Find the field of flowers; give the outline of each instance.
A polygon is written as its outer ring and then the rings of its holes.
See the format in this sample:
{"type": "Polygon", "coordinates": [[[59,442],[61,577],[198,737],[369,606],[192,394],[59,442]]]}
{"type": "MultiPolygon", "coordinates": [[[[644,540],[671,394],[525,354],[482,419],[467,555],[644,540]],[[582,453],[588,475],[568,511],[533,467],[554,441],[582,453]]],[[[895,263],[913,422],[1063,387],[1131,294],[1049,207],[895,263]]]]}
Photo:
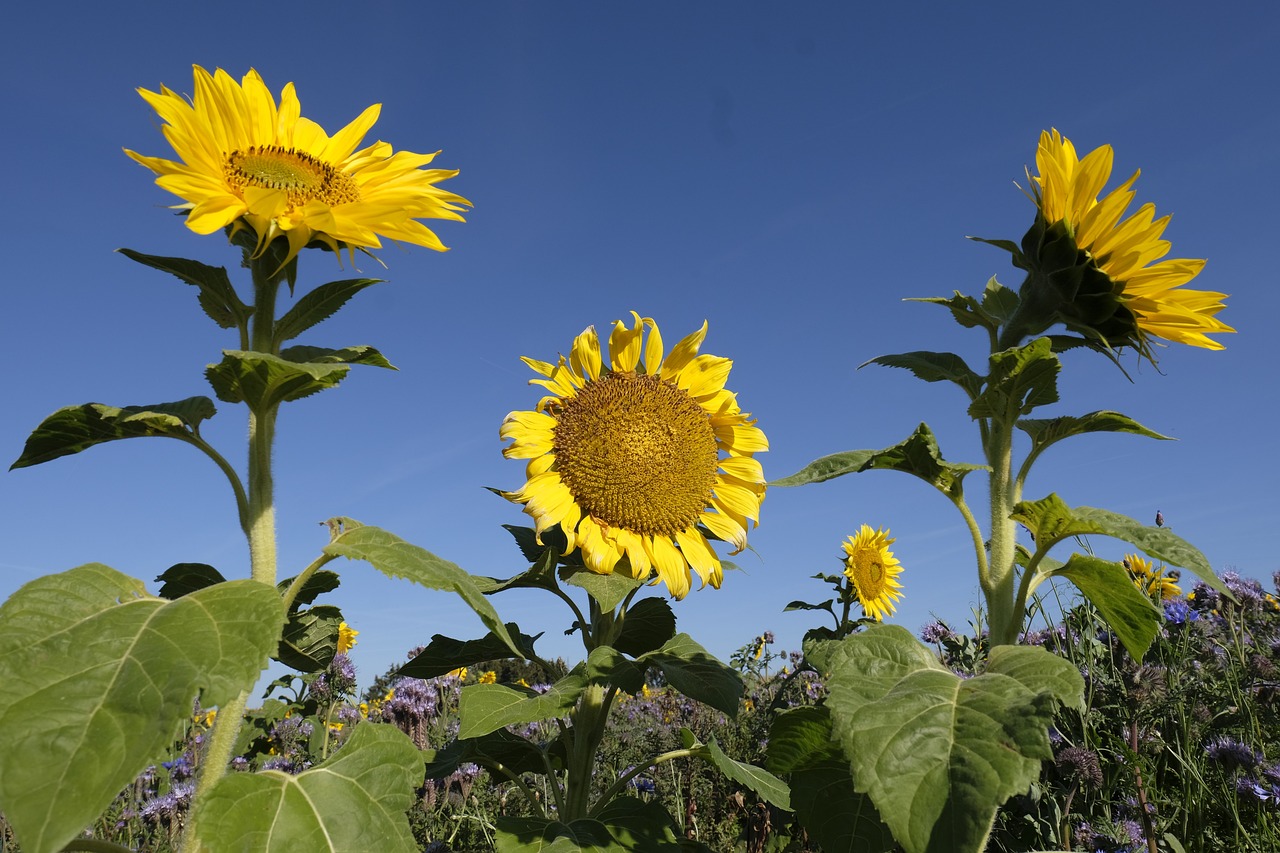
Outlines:
{"type": "MultiPolygon", "coordinates": [[[[1087,712],[1063,711],[1050,732],[1055,754],[1033,786],[1000,809],[989,851],[1067,850],[1109,853],[1255,851],[1280,850],[1280,574],[1271,577],[1271,589],[1229,570],[1223,576],[1235,602],[1201,583],[1184,596],[1172,577],[1147,569],[1145,585],[1161,599],[1167,623],[1143,660],[1134,661],[1087,604],[1040,598],[1035,613],[1042,626],[1022,638],[1070,661],[1086,679],[1087,712]]],[[[262,706],[250,711],[234,770],[274,769],[297,774],[340,750],[354,729],[370,720],[394,723],[431,757],[427,779],[408,814],[415,840],[426,852],[493,850],[496,817],[528,814],[517,787],[541,784],[534,773],[509,780],[486,765],[485,756],[462,754],[457,740],[459,691],[465,684],[512,683],[544,693],[561,673],[504,660],[423,680],[391,670],[355,697],[354,631],[345,630],[346,648],[322,674],[286,677],[272,685],[262,706]]],[[[693,849],[748,852],[853,850],[829,835],[830,848],[808,836],[790,812],[779,810],[702,762],[684,759],[637,767],[653,754],[679,749],[685,728],[703,742],[715,737],[727,751],[750,763],[766,765],[769,733],[779,715],[801,706],[822,707],[826,693],[821,679],[800,653],[777,650],[768,631],[743,646],[731,659],[748,687],[735,717],[716,711],[654,681],[614,704],[595,782],[601,792],[622,778],[628,795],[666,810],[693,849]]],[[[205,738],[216,714],[196,709],[166,761],[146,769],[87,835],[140,850],[171,851],[185,821],[205,738]]],[[[987,637],[934,621],[920,632],[946,665],[962,676],[982,671],[987,637]]],[[[514,733],[535,741],[550,742],[562,720],[511,727],[514,733]]],[[[20,851],[5,826],[4,853],[20,851]]]]}

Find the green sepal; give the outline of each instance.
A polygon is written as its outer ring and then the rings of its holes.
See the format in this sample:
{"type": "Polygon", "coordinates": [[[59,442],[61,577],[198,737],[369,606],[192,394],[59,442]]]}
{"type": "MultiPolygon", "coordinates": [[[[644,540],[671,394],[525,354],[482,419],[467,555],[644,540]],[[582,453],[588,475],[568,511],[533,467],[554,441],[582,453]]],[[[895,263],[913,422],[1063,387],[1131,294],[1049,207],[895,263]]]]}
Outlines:
{"type": "Polygon", "coordinates": [[[594,599],[603,611],[612,611],[633,591],[643,585],[645,581],[635,579],[621,573],[599,574],[584,568],[567,566],[559,568],[559,576],[562,582],[584,589],[594,599]]]}
{"type": "Polygon", "coordinates": [[[968,412],[973,419],[990,418],[1006,419],[1028,414],[1035,408],[1058,401],[1057,377],[1061,369],[1061,362],[1052,350],[1052,343],[1048,338],[1040,337],[1023,346],[1001,351],[990,356],[990,371],[986,387],[970,406],[968,412]]]}
{"type": "MultiPolygon", "coordinates": [[[[452,774],[463,764],[474,763],[493,770],[500,767],[514,774],[545,773],[548,765],[543,760],[544,753],[536,744],[505,729],[499,729],[480,737],[464,739],[455,739],[442,749],[426,753],[426,779],[442,779],[452,774]]],[[[548,756],[558,760],[552,751],[548,756]]]]}
{"type": "Polygon", "coordinates": [[[416,800],[415,791],[424,776],[420,753],[405,734],[392,725],[365,722],[355,727],[342,749],[325,761],[297,775],[273,771],[227,774],[196,804],[193,816],[202,850],[252,850],[267,853],[290,853],[301,850],[331,853],[377,850],[389,853],[412,853],[420,848],[414,841],[406,813],[416,800]]]}
{"type": "Polygon", "coordinates": [[[572,708],[589,683],[584,664],[580,664],[568,674],[554,683],[546,692],[540,694],[529,688],[497,684],[476,684],[463,687],[460,693],[459,708],[460,723],[458,737],[463,739],[480,737],[507,726],[536,722],[559,717],[572,708]]]}
{"type": "Polygon", "coordinates": [[[688,635],[680,632],[657,649],[636,658],[638,664],[655,666],[664,674],[667,683],[688,698],[701,702],[723,712],[731,718],[736,716],[745,688],[739,673],[714,657],[688,635]]]}
{"type": "Polygon", "coordinates": [[[1154,639],[1163,620],[1163,615],[1147,595],[1137,588],[1122,564],[1076,553],[1072,555],[1065,565],[1052,571],[1051,576],[1068,578],[1098,610],[1102,618],[1120,640],[1135,661],[1141,661],[1154,639]]]}
{"type": "Polygon", "coordinates": [[[191,714],[197,695],[207,708],[228,702],[252,684],[276,643],[284,615],[274,588],[251,579],[223,582],[170,601],[149,595],[141,582],[97,563],[32,580],[0,606],[0,720],[6,741],[0,753],[0,802],[23,850],[33,853],[52,853],[80,834],[145,767],[159,761],[191,714]]]}
{"type": "Polygon", "coordinates": [[[792,807],[801,826],[826,851],[845,853],[878,853],[892,849],[895,845],[891,832],[880,819],[869,797],[855,790],[848,762],[834,741],[829,709],[824,706],[802,706],[781,713],[775,717],[769,733],[767,768],[773,773],[789,773],[792,807]]]}
{"type": "Polygon", "coordinates": [[[329,282],[319,286],[305,294],[283,315],[276,321],[274,329],[274,340],[277,346],[294,338],[333,315],[357,293],[367,287],[383,281],[379,279],[362,278],[329,282]]]}
{"type": "Polygon", "coordinates": [[[1103,509],[1088,507],[1069,508],[1055,493],[1034,502],[1021,502],[1015,506],[1011,518],[1026,526],[1036,538],[1037,553],[1045,553],[1055,544],[1065,539],[1092,534],[1103,535],[1129,542],[1151,557],[1193,572],[1210,586],[1234,600],[1234,596],[1213,571],[1207,559],[1200,551],[1167,528],[1144,525],[1129,517],[1103,509]]]}
{"type": "Polygon", "coordinates": [[[226,580],[217,569],[206,564],[196,563],[180,563],[172,566],[156,578],[156,582],[161,584],[157,594],[162,598],[174,600],[192,592],[220,583],[226,580]]]}
{"type": "Polygon", "coordinates": [[[1015,425],[1031,438],[1033,452],[1039,452],[1056,442],[1074,435],[1099,432],[1125,433],[1139,435],[1161,440],[1174,440],[1142,425],[1130,417],[1114,411],[1100,410],[1081,416],[1064,416],[1047,419],[1020,419],[1015,425]]]}
{"type": "Polygon", "coordinates": [[[503,641],[515,657],[523,657],[523,652],[477,584],[477,580],[458,566],[379,528],[362,525],[350,519],[341,518],[331,520],[331,527],[342,529],[323,550],[325,554],[366,561],[389,577],[406,579],[431,589],[456,593],[474,611],[489,630],[503,641]]]}
{"type": "Polygon", "coordinates": [[[11,466],[11,470],[32,466],[77,453],[97,444],[129,438],[156,436],[189,440],[199,432],[200,423],[217,413],[213,403],[208,397],[198,396],[174,402],[121,408],[98,403],[91,403],[61,408],[46,418],[28,438],[21,456],[11,466]]]}
{"type": "MultiPolygon", "coordinates": [[[[511,650],[504,641],[492,632],[479,639],[463,641],[435,633],[426,648],[396,671],[399,676],[423,679],[429,679],[444,675],[460,667],[471,666],[486,661],[511,658],[511,650]]],[[[534,658],[534,643],[543,633],[531,636],[520,632],[517,624],[513,622],[505,625],[509,635],[523,651],[520,659],[525,660],[534,658]]]]}
{"type": "Polygon", "coordinates": [[[912,352],[880,356],[864,362],[858,369],[870,364],[907,369],[918,378],[928,382],[949,381],[958,385],[971,400],[978,396],[984,379],[974,372],[960,356],[949,352],[914,351],[912,352]]]}
{"type": "Polygon", "coordinates": [[[1071,663],[1035,646],[999,646],[992,649],[985,674],[964,680],[944,667],[933,652],[898,625],[878,625],[842,640],[828,684],[834,734],[850,764],[856,790],[868,794],[906,853],[976,853],[983,848],[998,807],[1011,796],[1025,791],[1039,776],[1041,761],[1054,755],[1047,733],[1059,706],[1084,709],[1083,680],[1071,663]]]}
{"type": "Polygon", "coordinates": [[[668,602],[661,598],[649,597],[635,603],[628,609],[623,620],[621,631],[611,644],[619,651],[634,658],[659,648],[675,635],[676,618],[668,602]]]}
{"type": "Polygon", "coordinates": [[[633,695],[638,693],[643,689],[645,668],[628,659],[618,650],[609,646],[597,646],[589,654],[585,664],[585,673],[592,683],[613,687],[633,695]]]}
{"type": "Polygon", "coordinates": [[[213,267],[188,259],[147,255],[124,248],[116,250],[136,262],[173,275],[198,289],[198,300],[202,309],[221,328],[246,328],[254,309],[241,301],[230,282],[224,267],[213,267]]]}

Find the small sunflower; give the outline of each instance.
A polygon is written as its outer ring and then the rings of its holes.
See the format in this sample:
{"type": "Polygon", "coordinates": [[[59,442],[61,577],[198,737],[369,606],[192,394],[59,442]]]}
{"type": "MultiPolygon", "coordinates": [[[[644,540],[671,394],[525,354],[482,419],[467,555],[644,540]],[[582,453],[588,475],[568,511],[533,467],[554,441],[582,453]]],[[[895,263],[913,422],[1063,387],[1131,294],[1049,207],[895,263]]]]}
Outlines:
{"type": "Polygon", "coordinates": [[[1135,586],[1146,595],[1157,601],[1169,601],[1180,597],[1182,592],[1177,583],[1177,575],[1162,568],[1156,569],[1150,561],[1133,553],[1125,556],[1122,562],[1135,586]]]}
{"type": "Polygon", "coordinates": [[[505,457],[529,459],[524,487],[504,494],[534,518],[538,536],[557,524],[568,539],[565,554],[579,548],[586,568],[601,575],[620,571],[640,580],[654,572],[677,600],[690,590],[692,568],[704,584],[720,587],[723,568],[707,536],[731,542],[734,554],[745,548],[748,528],[757,521],[765,490],[763,471],[753,454],[768,449],[766,436],[738,406],[735,395],[724,387],[732,361],[698,352],[708,325],[682,339],[666,356],[656,322],[632,312],[634,327],[616,321],[610,337],[607,364],[594,326],[575,337],[568,360],[562,355],[556,364],[522,358],[542,378],[529,380],[549,390],[533,411],[511,412],[503,422],[499,435],[513,444],[503,449],[505,457]]]}
{"type": "Polygon", "coordinates": [[[888,530],[874,530],[864,523],[856,536],[851,536],[842,544],[846,556],[844,574],[850,581],[864,612],[869,617],[882,622],[884,615],[892,615],[896,608],[894,602],[902,597],[900,584],[897,579],[903,568],[888,547],[897,540],[888,537],[888,530]]]}
{"type": "Polygon", "coordinates": [[[344,621],[339,624],[338,632],[337,653],[344,654],[350,651],[357,643],[357,637],[360,632],[352,628],[344,621]]]}
{"type": "Polygon", "coordinates": [[[374,104],[331,138],[316,122],[301,116],[293,83],[285,85],[278,105],[257,71],[250,70],[239,84],[221,68],[211,76],[203,67],[194,66],[194,96],[187,100],[163,85],[158,93],[139,88],[139,93],[166,123],[162,130],[180,160],[146,156],[127,149],[127,155],[158,174],[157,184],[183,199],[189,229],[207,235],[230,225],[233,234],[248,227],[257,239],[257,256],[279,235],[288,239],[287,262],[313,241],[335,251],[381,248],[380,236],[444,251],[443,243],[419,219],[432,218],[458,220],[467,200],[435,185],[457,174],[456,170],[423,169],[436,155],[394,151],[382,140],[356,150],[378,117],[381,105],[374,104]]]}
{"type": "Polygon", "coordinates": [[[1209,349],[1223,349],[1223,345],[1206,335],[1236,331],[1214,316],[1224,308],[1225,294],[1181,288],[1203,269],[1204,259],[1163,259],[1171,244],[1160,238],[1171,217],[1155,218],[1155,207],[1147,202],[1125,220],[1120,221],[1135,195],[1132,189],[1140,171],[1099,201],[1098,196],[1111,174],[1114,150],[1107,144],[1079,159],[1071,142],[1054,129],[1041,134],[1036,156],[1039,174],[1033,177],[1033,194],[1039,210],[1038,224],[1027,237],[1036,234],[1038,245],[1023,244],[1032,264],[1053,279],[1062,322],[1114,346],[1130,345],[1150,357],[1149,336],[1209,349]]]}

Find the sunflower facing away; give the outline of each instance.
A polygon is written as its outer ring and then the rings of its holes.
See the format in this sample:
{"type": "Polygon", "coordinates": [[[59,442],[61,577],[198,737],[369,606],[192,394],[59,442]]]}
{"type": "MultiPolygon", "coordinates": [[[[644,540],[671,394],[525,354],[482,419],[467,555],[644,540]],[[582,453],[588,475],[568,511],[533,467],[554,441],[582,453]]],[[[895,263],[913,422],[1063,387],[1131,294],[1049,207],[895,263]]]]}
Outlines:
{"type": "Polygon", "coordinates": [[[380,105],[374,104],[331,138],[316,122],[301,116],[293,83],[285,85],[278,105],[258,73],[251,69],[240,84],[220,68],[211,76],[204,68],[194,66],[194,96],[188,100],[162,85],[160,93],[139,89],[140,94],[166,123],[162,130],[180,160],[144,156],[126,148],[127,155],[158,174],[157,185],[185,200],[175,208],[188,210],[186,225],[199,234],[209,234],[230,225],[233,233],[248,227],[257,239],[257,255],[279,235],[288,239],[287,262],[312,241],[336,251],[379,248],[383,237],[444,251],[443,243],[419,219],[432,218],[458,220],[467,200],[435,185],[457,174],[456,170],[423,169],[436,155],[394,151],[382,140],[356,150],[379,116],[380,105]]]}
{"type": "Polygon", "coordinates": [[[888,547],[897,540],[888,537],[888,530],[874,530],[864,523],[856,536],[850,536],[842,545],[846,555],[844,574],[849,579],[866,616],[882,622],[884,615],[892,615],[896,608],[894,602],[902,598],[901,585],[897,579],[903,568],[888,547]]]}
{"type": "Polygon", "coordinates": [[[1177,576],[1160,569],[1156,569],[1150,561],[1135,554],[1130,554],[1125,556],[1122,562],[1135,586],[1149,597],[1159,602],[1171,600],[1180,597],[1182,593],[1181,588],[1176,584],[1177,576]]]}
{"type": "Polygon", "coordinates": [[[1039,174],[1033,177],[1033,192],[1047,229],[1061,228],[1084,256],[1089,271],[1105,276],[1096,305],[1118,305],[1109,332],[1099,324],[1113,345],[1132,345],[1149,355],[1146,335],[1208,349],[1223,349],[1223,345],[1206,335],[1236,331],[1214,316],[1224,308],[1225,294],[1181,288],[1203,269],[1204,259],[1163,259],[1171,244],[1160,238],[1171,217],[1155,218],[1155,206],[1147,202],[1125,220],[1121,220],[1135,195],[1132,189],[1140,171],[1099,201],[1098,196],[1111,175],[1114,149],[1105,144],[1079,159],[1071,142],[1052,129],[1041,134],[1036,156],[1039,174]]]}
{"type": "Polygon", "coordinates": [[[633,328],[617,320],[609,338],[606,364],[594,326],[575,337],[568,360],[562,355],[556,364],[522,358],[541,378],[529,380],[549,390],[533,411],[510,412],[500,428],[501,439],[513,442],[503,450],[506,457],[528,459],[526,485],[504,495],[533,517],[538,535],[558,524],[569,542],[564,554],[579,548],[586,568],[599,574],[620,572],[642,580],[654,571],[675,598],[684,598],[691,586],[691,568],[704,584],[720,587],[723,569],[707,535],[732,543],[734,554],[745,548],[748,527],[757,521],[766,486],[761,467],[752,455],[769,449],[765,435],[738,406],[735,395],[724,387],[732,361],[698,352],[708,325],[684,338],[666,355],[655,320],[633,313],[633,328]]]}

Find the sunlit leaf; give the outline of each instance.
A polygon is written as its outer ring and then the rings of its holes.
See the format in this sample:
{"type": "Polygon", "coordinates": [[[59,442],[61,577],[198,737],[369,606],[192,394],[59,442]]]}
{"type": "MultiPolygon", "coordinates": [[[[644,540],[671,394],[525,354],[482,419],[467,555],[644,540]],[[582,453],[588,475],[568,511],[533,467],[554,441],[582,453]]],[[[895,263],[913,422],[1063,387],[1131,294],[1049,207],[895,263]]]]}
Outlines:
{"type": "Polygon", "coordinates": [[[528,688],[496,684],[479,684],[464,686],[461,691],[459,713],[460,719],[459,738],[473,738],[482,736],[506,726],[535,722],[562,716],[573,707],[589,681],[580,666],[556,682],[543,694],[528,688]]]}
{"type": "Polygon", "coordinates": [[[28,438],[21,456],[11,465],[11,470],[31,466],[76,453],[98,444],[121,439],[154,436],[187,440],[198,431],[201,422],[213,416],[216,412],[213,402],[208,397],[198,396],[175,402],[122,408],[93,403],[62,408],[45,419],[28,438]]]}
{"type": "Polygon", "coordinates": [[[1065,416],[1048,419],[1021,419],[1015,425],[1029,435],[1035,450],[1040,451],[1056,442],[1073,435],[1096,432],[1111,432],[1135,434],[1161,440],[1173,440],[1168,436],[1162,435],[1147,428],[1131,418],[1117,412],[1103,410],[1080,416],[1065,416]]]}
{"type": "Polygon", "coordinates": [[[122,248],[116,251],[135,261],[158,270],[171,273],[183,281],[198,288],[198,301],[205,313],[222,328],[244,328],[253,312],[253,308],[244,304],[239,298],[229,280],[225,268],[209,266],[196,261],[180,258],[153,256],[122,248]]]}
{"type": "Polygon", "coordinates": [[[1136,587],[1122,564],[1087,555],[1073,554],[1065,565],[1052,572],[1053,576],[1064,577],[1071,581],[1098,610],[1103,619],[1124,645],[1134,660],[1141,660],[1154,639],[1163,620],[1163,615],[1146,594],[1136,587]]]}
{"type": "Polygon", "coordinates": [[[602,610],[609,611],[614,609],[634,590],[643,585],[645,581],[637,580],[620,573],[598,574],[584,568],[562,567],[559,571],[559,577],[564,582],[583,589],[594,598],[602,610]]]}
{"type": "Polygon", "coordinates": [[[715,658],[687,634],[679,633],[656,650],[642,655],[637,659],[638,663],[655,666],[661,670],[669,684],[685,696],[708,705],[732,717],[736,716],[741,698],[745,690],[742,679],[738,672],[715,658]]]}
{"type": "Polygon", "coordinates": [[[990,358],[990,370],[986,388],[971,404],[968,411],[972,419],[993,418],[1007,419],[1030,413],[1034,408],[1058,401],[1057,377],[1062,364],[1054,352],[1049,339],[1041,337],[1024,346],[993,354],[990,358]]]}
{"type": "Polygon", "coordinates": [[[873,450],[854,450],[824,456],[810,463],[799,472],[769,483],[769,487],[782,487],[797,486],[826,481],[843,475],[863,471],[867,460],[877,452],[873,450]]]}

